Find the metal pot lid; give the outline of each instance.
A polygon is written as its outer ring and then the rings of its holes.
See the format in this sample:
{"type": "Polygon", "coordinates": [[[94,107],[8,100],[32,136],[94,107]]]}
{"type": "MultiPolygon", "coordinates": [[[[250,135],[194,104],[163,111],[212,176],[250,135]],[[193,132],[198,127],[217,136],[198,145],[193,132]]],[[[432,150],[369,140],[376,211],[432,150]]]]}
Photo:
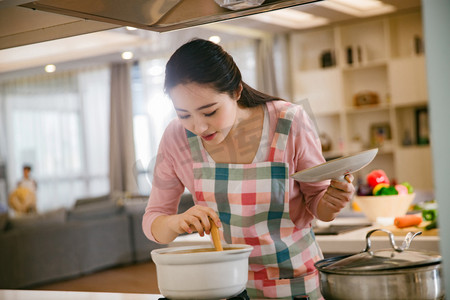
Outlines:
{"type": "Polygon", "coordinates": [[[413,250],[407,250],[402,252],[398,252],[391,249],[383,249],[383,250],[363,252],[341,259],[321,267],[321,270],[332,272],[342,271],[349,272],[384,270],[390,270],[403,268],[416,267],[439,263],[441,260],[441,256],[435,253],[413,250]]]}
{"type": "Polygon", "coordinates": [[[433,264],[441,263],[441,257],[438,253],[416,250],[408,250],[413,238],[422,232],[414,233],[409,231],[400,247],[395,244],[394,236],[390,231],[383,229],[375,229],[367,233],[366,238],[366,248],[363,252],[353,255],[323,260],[315,264],[318,270],[327,272],[336,273],[343,272],[347,273],[373,271],[395,270],[397,269],[417,267],[433,264]],[[386,249],[374,251],[370,250],[371,245],[370,236],[374,231],[381,231],[386,232],[389,236],[392,249],[386,249]]]}

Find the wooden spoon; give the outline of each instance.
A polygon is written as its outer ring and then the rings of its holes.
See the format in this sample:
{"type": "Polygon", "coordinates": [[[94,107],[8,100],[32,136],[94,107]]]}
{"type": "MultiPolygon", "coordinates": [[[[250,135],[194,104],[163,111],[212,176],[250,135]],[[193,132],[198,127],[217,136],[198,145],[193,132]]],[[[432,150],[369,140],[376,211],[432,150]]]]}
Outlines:
{"type": "Polygon", "coordinates": [[[212,238],[214,245],[216,251],[223,251],[223,248],[220,240],[219,229],[211,218],[209,218],[209,219],[211,226],[211,230],[210,228],[212,238]]]}

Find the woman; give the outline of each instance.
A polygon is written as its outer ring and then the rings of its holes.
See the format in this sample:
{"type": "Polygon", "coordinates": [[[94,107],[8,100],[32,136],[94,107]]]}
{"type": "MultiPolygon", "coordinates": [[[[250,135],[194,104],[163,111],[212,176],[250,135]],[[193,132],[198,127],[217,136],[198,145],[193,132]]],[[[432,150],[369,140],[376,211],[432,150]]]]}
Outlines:
{"type": "Polygon", "coordinates": [[[154,173],[153,186],[143,221],[143,229],[148,238],[160,243],[169,243],[182,233],[196,231],[202,236],[210,233],[209,217],[221,228],[224,242],[249,244],[254,247],[249,260],[249,277],[247,291],[251,299],[262,298],[288,298],[307,295],[312,299],[320,299],[318,273],[313,264],[323,257],[311,230],[311,222],[314,217],[324,221],[331,221],[348,202],[354,193],[351,174],[347,178],[349,182],[328,181],[317,183],[298,183],[288,175],[324,162],[319,141],[305,112],[298,106],[254,90],[242,81],[240,72],[230,55],[219,46],[206,40],[195,39],[180,47],[170,58],[166,67],[165,90],[170,97],[178,116],[167,128],[161,141],[154,173]],[[178,201],[186,187],[193,194],[196,205],[181,214],[177,214],[178,201]]]}

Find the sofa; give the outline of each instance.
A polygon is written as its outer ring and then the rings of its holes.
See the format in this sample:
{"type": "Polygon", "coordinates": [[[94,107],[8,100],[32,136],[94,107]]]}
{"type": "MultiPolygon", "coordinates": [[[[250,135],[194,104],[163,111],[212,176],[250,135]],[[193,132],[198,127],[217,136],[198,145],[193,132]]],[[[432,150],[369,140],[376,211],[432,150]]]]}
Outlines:
{"type": "MultiPolygon", "coordinates": [[[[147,240],[141,229],[142,217],[148,197],[129,197],[118,201],[110,196],[103,196],[94,198],[79,199],[72,209],[59,209],[39,215],[11,218],[5,213],[0,216],[0,288],[6,289],[29,288],[47,283],[80,276],[116,266],[127,265],[151,260],[150,254],[151,250],[167,246],[147,240]]],[[[193,205],[192,196],[184,193],[180,201],[179,212],[183,212],[193,205]]]]}

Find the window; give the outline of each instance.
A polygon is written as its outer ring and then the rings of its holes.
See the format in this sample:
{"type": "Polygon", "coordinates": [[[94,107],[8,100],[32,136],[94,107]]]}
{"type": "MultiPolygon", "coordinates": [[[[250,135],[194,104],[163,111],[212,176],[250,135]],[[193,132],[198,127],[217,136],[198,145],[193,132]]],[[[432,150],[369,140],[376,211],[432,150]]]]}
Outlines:
{"type": "Polygon", "coordinates": [[[45,211],[61,207],[70,207],[77,198],[108,193],[109,189],[108,171],[109,127],[109,70],[105,68],[49,75],[3,83],[1,100],[5,107],[8,181],[9,190],[12,191],[22,176],[22,165],[32,164],[32,176],[38,182],[37,197],[38,211],[45,211]]]}
{"type": "Polygon", "coordinates": [[[175,118],[176,114],[173,109],[171,101],[165,94],[163,89],[164,81],[164,72],[167,59],[152,59],[135,64],[132,69],[132,79],[133,109],[134,113],[133,122],[136,158],[136,166],[138,177],[138,185],[140,193],[145,195],[150,193],[152,179],[151,175],[154,165],[158,149],[159,143],[165,129],[171,120],[175,118]]]}

